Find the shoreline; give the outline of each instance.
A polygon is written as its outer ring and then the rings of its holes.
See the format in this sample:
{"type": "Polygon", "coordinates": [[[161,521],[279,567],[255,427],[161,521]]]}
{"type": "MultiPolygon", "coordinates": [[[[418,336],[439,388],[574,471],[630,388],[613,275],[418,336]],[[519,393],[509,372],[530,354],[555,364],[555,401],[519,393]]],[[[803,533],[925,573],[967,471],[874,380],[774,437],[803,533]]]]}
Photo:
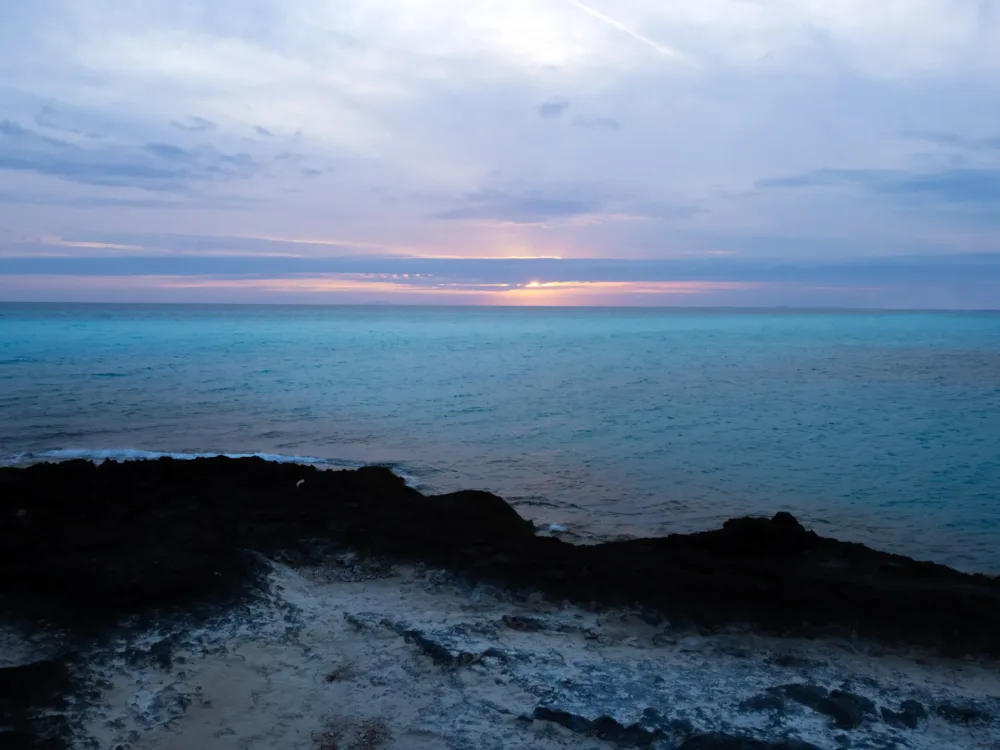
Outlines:
{"type": "MultiPolygon", "coordinates": [[[[567,709],[574,691],[565,690],[561,705],[540,703],[510,725],[519,732],[554,723],[588,742],[684,747],[714,732],[764,743],[745,747],[780,748],[795,724],[777,718],[798,714],[801,705],[819,725],[805,732],[823,750],[845,720],[854,730],[893,734],[913,748],[914,726],[991,738],[1000,709],[987,699],[1000,688],[995,661],[1000,654],[1000,580],[817,536],[788,515],[730,520],[717,531],[580,546],[541,535],[500,498],[481,491],[425,497],[387,469],[329,470],[252,458],[93,463],[79,461],[0,469],[1,591],[9,624],[44,616],[59,647],[38,665],[38,698],[64,708],[45,711],[18,705],[13,685],[24,683],[25,665],[0,669],[0,706],[15,718],[3,735],[58,736],[70,748],[82,716],[115,702],[115,685],[98,687],[80,664],[100,664],[114,638],[142,641],[172,622],[176,644],[189,639],[195,614],[204,622],[244,615],[244,639],[264,622],[251,614],[305,575],[333,575],[341,596],[363,597],[389,585],[389,599],[416,590],[438,602],[439,625],[463,613],[451,626],[413,625],[414,612],[384,613],[368,631],[368,639],[395,638],[439,673],[485,668],[489,677],[527,684],[533,679],[507,652],[536,648],[511,642],[526,633],[577,660],[587,654],[619,664],[601,679],[647,685],[646,708],[656,709],[655,689],[630,673],[632,660],[676,659],[680,643],[712,644],[693,651],[700,661],[743,659],[743,673],[770,674],[758,657],[761,643],[844,644],[870,662],[891,654],[909,664],[963,664],[991,686],[981,695],[953,695],[941,687],[922,693],[927,717],[909,716],[901,692],[880,696],[868,689],[843,687],[848,677],[826,673],[810,694],[759,680],[759,712],[771,719],[726,721],[696,712],[690,727],[644,719],[621,704],[603,720],[598,699],[577,714],[567,709]],[[441,585],[413,575],[412,570],[436,571],[464,593],[442,598],[441,585]],[[573,617],[592,618],[593,642],[566,624],[573,617]],[[716,646],[736,636],[747,643],[736,658],[716,646]],[[53,726],[54,716],[74,713],[77,728],[53,726]],[[361,580],[343,580],[344,555],[354,556],[348,566],[361,580]],[[472,618],[465,607],[474,595],[484,601],[472,618]]],[[[343,626],[286,613],[289,627],[342,630],[343,626]]],[[[180,714],[146,728],[183,720],[191,701],[180,714]]],[[[737,747],[717,741],[690,748],[737,747]]],[[[805,665],[798,678],[819,679],[805,665]]],[[[299,609],[318,594],[300,595],[299,609]]],[[[174,677],[174,693],[188,679],[174,677]]],[[[189,649],[188,661],[205,661],[189,649]]],[[[400,700],[407,687],[394,686],[400,700]]]]}
{"type": "Polygon", "coordinates": [[[168,458],[185,461],[201,458],[259,458],[269,462],[315,466],[326,471],[377,467],[388,469],[424,495],[451,493],[471,487],[488,487],[536,527],[536,534],[552,534],[569,543],[587,545],[714,530],[736,515],[752,515],[780,510],[792,513],[802,524],[823,536],[859,543],[887,552],[941,564],[961,572],[1000,577],[1000,568],[995,551],[987,554],[981,549],[989,535],[983,531],[958,530],[925,520],[918,523],[910,516],[885,514],[878,509],[816,507],[806,499],[796,503],[783,496],[767,502],[755,495],[747,497],[743,507],[714,507],[699,515],[689,509],[699,504],[701,497],[686,498],[684,485],[671,486],[664,494],[663,507],[638,518],[628,511],[621,512],[618,501],[579,502],[578,498],[522,493],[508,481],[500,481],[507,491],[491,487],[491,478],[475,471],[448,471],[440,466],[392,457],[389,453],[379,460],[345,451],[319,454],[284,452],[279,448],[253,450],[245,447],[231,451],[174,447],[170,449],[123,448],[113,445],[106,447],[76,448],[55,448],[14,451],[0,455],[0,468],[25,468],[41,463],[61,463],[71,460],[132,462],[168,458]],[[681,496],[682,508],[673,507],[681,496]]]}

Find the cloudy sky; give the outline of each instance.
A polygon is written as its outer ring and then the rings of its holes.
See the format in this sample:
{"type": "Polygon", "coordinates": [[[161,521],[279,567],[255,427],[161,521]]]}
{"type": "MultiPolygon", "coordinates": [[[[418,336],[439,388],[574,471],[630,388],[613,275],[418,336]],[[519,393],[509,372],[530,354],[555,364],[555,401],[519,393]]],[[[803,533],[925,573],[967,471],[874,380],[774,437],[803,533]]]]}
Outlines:
{"type": "Polygon", "coordinates": [[[139,0],[0,0],[0,299],[555,304],[805,305],[879,307],[1000,307],[1000,3],[991,0],[139,0]]]}

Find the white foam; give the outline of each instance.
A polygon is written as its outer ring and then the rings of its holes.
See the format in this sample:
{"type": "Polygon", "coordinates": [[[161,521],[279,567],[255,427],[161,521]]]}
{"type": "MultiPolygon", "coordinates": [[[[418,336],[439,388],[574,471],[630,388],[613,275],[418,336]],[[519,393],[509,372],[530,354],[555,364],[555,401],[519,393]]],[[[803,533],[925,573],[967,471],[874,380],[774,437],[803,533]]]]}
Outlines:
{"type": "Polygon", "coordinates": [[[179,460],[191,460],[200,458],[225,457],[237,459],[255,457],[278,463],[323,464],[350,466],[354,467],[362,464],[339,461],[334,459],[306,456],[287,455],[258,452],[236,453],[214,452],[165,452],[125,448],[127,449],[59,449],[35,453],[21,454],[23,460],[53,460],[57,461],[79,459],[95,461],[114,460],[154,460],[162,458],[171,458],[179,460]]]}

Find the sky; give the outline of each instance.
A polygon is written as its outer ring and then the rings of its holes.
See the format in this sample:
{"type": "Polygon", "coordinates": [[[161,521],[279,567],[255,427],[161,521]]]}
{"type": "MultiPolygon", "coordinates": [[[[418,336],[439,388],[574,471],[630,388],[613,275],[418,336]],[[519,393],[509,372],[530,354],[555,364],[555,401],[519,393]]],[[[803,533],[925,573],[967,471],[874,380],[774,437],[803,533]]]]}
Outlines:
{"type": "Polygon", "coordinates": [[[477,304],[698,305],[923,308],[1000,308],[1000,3],[992,0],[244,0],[0,0],[0,300],[477,304]]]}

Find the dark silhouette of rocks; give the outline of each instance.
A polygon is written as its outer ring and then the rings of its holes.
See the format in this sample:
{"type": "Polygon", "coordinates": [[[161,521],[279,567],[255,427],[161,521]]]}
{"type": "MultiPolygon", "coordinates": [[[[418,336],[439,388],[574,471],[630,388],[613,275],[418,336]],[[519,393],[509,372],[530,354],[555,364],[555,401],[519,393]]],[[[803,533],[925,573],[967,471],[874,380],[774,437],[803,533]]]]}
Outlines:
{"type": "Polygon", "coordinates": [[[67,707],[67,696],[72,690],[72,680],[66,664],[59,660],[44,660],[0,669],[0,748],[14,750],[33,748],[46,748],[59,749],[65,747],[64,740],[68,733],[65,718],[57,712],[67,707]]]}
{"type": "Polygon", "coordinates": [[[158,608],[220,602],[242,595],[257,578],[261,555],[307,560],[316,543],[340,545],[391,559],[419,561],[510,587],[539,590],[555,598],[602,605],[637,605],[647,612],[707,628],[745,622],[768,632],[807,635],[846,633],[966,652],[1000,654],[1000,585],[999,580],[819,536],[789,514],[729,520],[717,531],[585,546],[541,536],[502,499],[485,491],[423,496],[386,468],[369,467],[353,471],[322,471],[310,466],[221,458],[92,463],[80,461],[0,469],[0,594],[9,615],[45,616],[70,627],[99,626],[121,616],[158,608]]]}
{"type": "Polygon", "coordinates": [[[829,694],[828,690],[820,686],[798,683],[790,684],[770,689],[772,692],[780,696],[784,696],[792,700],[815,710],[817,710],[822,701],[826,699],[829,694]]]}
{"type": "Polygon", "coordinates": [[[841,690],[834,690],[815,707],[817,711],[830,717],[839,729],[854,729],[860,726],[866,717],[874,717],[878,715],[877,709],[873,701],[865,697],[841,690]]]}
{"type": "Polygon", "coordinates": [[[966,724],[984,722],[991,720],[990,714],[975,706],[969,705],[958,705],[951,703],[943,703],[935,707],[935,713],[942,718],[949,722],[956,724],[966,724]]]}
{"type": "MultiPolygon", "coordinates": [[[[742,710],[759,711],[784,711],[786,698],[830,717],[837,728],[850,730],[858,728],[866,718],[875,718],[879,715],[875,703],[869,699],[843,690],[830,691],[820,686],[803,683],[795,683],[770,688],[767,693],[748,699],[741,704],[742,710]]],[[[891,717],[900,721],[909,720],[913,709],[904,706],[903,713],[899,714],[888,712],[891,717]]]]}
{"type": "Polygon", "coordinates": [[[919,702],[911,699],[903,701],[898,712],[883,707],[881,711],[883,721],[891,726],[898,727],[903,727],[911,729],[916,729],[922,721],[926,720],[928,716],[926,708],[919,702]]]}
{"type": "Polygon", "coordinates": [[[637,723],[626,727],[610,716],[601,716],[593,721],[566,711],[540,706],[533,712],[532,718],[559,724],[576,733],[587,735],[611,742],[622,747],[648,747],[664,736],[660,731],[648,729],[637,723]]]}

